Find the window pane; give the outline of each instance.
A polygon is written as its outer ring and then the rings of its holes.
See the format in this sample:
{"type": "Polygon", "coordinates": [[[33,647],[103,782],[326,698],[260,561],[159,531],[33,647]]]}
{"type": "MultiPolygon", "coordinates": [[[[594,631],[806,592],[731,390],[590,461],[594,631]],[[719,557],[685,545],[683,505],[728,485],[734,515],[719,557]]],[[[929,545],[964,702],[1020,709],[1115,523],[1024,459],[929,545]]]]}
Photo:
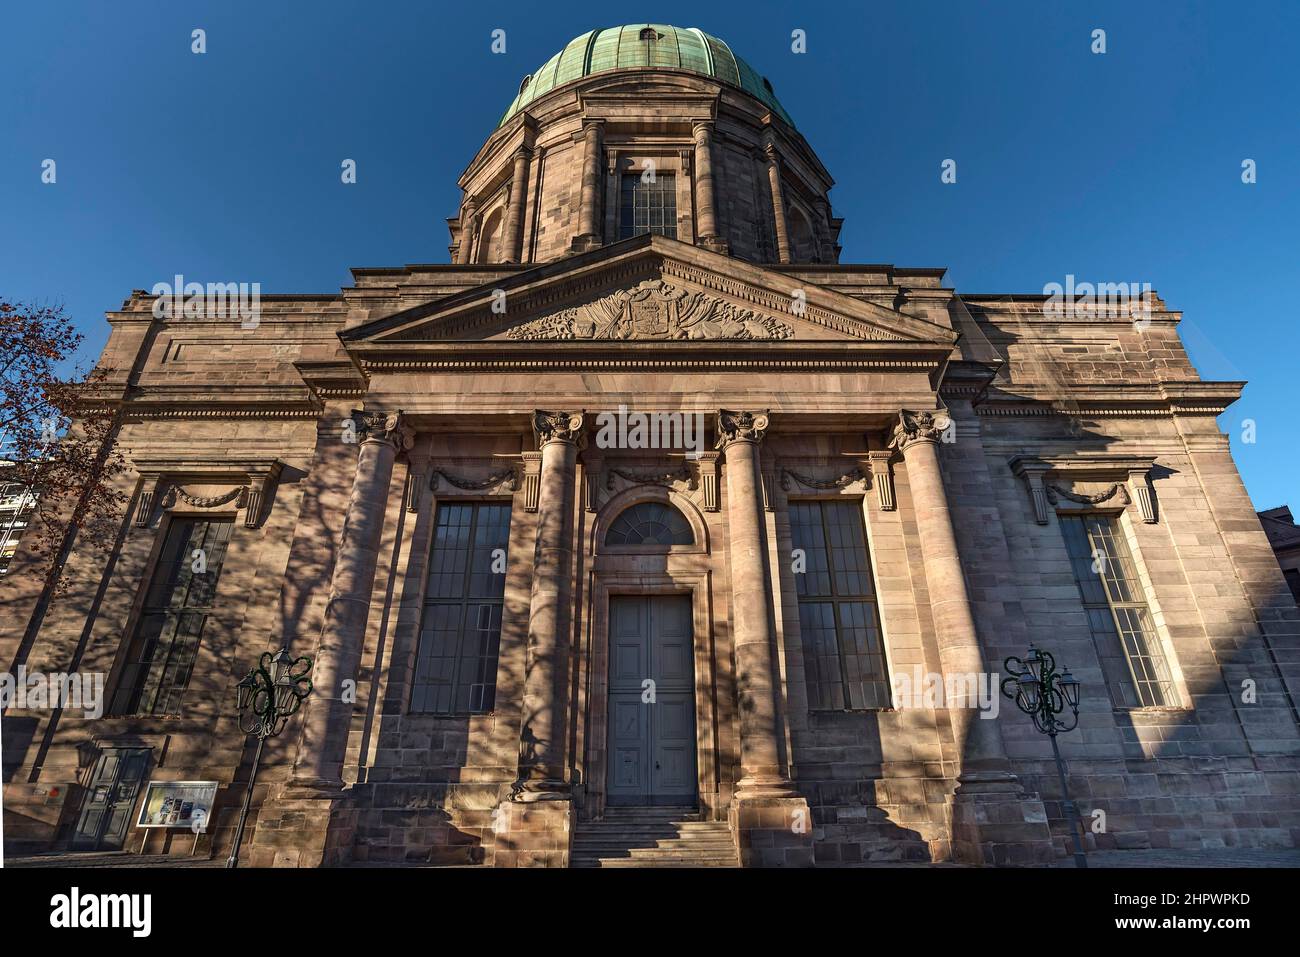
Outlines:
{"type": "Polygon", "coordinates": [[[116,714],[179,715],[183,696],[190,680],[207,619],[216,601],[218,586],[234,524],[228,521],[175,520],[171,522],[146,593],[141,616],[127,650],[127,658],[111,711],[116,714]]]}
{"type": "Polygon", "coordinates": [[[815,710],[857,710],[886,707],[890,705],[880,624],[859,501],[791,501],[789,511],[793,548],[803,551],[804,571],[795,574],[810,709],[815,710]]]}
{"type": "Polygon", "coordinates": [[[1088,617],[1090,629],[1113,701],[1122,708],[1168,705],[1175,700],[1170,672],[1151,619],[1137,570],[1116,519],[1109,515],[1061,516],[1060,523],[1073,570],[1088,617]]]}
{"type": "Polygon", "coordinates": [[[694,535],[685,517],[673,506],[659,502],[643,502],[631,506],[618,515],[606,534],[605,544],[637,546],[648,545],[688,545],[694,543],[694,535]]]}
{"type": "Polygon", "coordinates": [[[642,172],[623,174],[620,183],[620,205],[619,238],[623,239],[646,233],[654,233],[676,238],[676,192],[675,173],[657,173],[651,182],[642,181],[642,172]]]}
{"type": "Polygon", "coordinates": [[[502,503],[450,503],[440,505],[436,516],[427,587],[411,699],[411,711],[450,714],[482,713],[493,709],[510,523],[510,505],[502,503]]]}

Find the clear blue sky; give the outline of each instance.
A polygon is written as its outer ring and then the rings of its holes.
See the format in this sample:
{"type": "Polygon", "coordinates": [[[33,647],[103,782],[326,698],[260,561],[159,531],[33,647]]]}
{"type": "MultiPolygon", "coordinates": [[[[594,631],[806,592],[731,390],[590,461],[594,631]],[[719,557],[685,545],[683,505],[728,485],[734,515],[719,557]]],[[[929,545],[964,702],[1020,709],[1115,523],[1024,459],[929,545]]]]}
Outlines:
{"type": "MultiPolygon", "coordinates": [[[[1148,282],[1185,318],[1181,330],[1203,378],[1250,380],[1244,399],[1221,418],[1257,508],[1300,502],[1295,417],[1297,252],[1300,247],[1300,69],[1297,65],[1300,2],[998,3],[663,3],[654,5],[653,20],[719,34],[764,75],[839,184],[832,193],[835,214],[845,217],[843,261],[949,267],[948,284],[967,292],[1034,292],[1072,272],[1082,280],[1148,282]],[[958,184],[940,184],[940,163],[957,159],[958,184]],[[1240,182],[1244,158],[1257,161],[1258,184],[1240,182]],[[1094,28],[1106,29],[1107,53],[1089,52],[1094,28]],[[795,28],[807,31],[808,53],[790,52],[795,28]],[[1255,444],[1240,441],[1247,417],[1258,423],[1255,444]]],[[[97,354],[107,334],[102,312],[177,272],[202,281],[261,281],[263,292],[330,292],[349,282],[348,267],[447,261],[445,218],[457,211],[456,180],[528,74],[574,35],[646,17],[645,4],[356,2],[71,2],[6,3],[0,17],[0,223],[0,296],[64,304],[87,334],[86,353],[97,354]],[[343,158],[358,161],[358,184],[339,183],[343,158]],[[194,28],[207,30],[207,54],[190,53],[194,28]],[[507,54],[490,53],[490,33],[506,30],[507,54]],[[57,184],[41,184],[41,162],[57,161],[57,184]]]]}

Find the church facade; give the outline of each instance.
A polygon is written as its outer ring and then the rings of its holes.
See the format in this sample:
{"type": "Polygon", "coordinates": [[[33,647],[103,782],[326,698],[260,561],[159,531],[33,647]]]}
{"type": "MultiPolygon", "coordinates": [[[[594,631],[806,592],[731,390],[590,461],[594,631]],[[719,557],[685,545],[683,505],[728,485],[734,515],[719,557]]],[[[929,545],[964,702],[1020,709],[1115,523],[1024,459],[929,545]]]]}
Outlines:
{"type": "Polygon", "coordinates": [[[460,179],[463,201],[450,225],[450,264],[358,269],[338,295],[262,295],[256,320],[159,309],[159,297],[139,290],[109,316],[104,399],[119,410],[129,504],[112,554],[73,547],[66,593],[45,604],[19,553],[3,588],[0,650],[11,671],[105,675],[104,713],[12,706],[4,716],[6,850],[228,854],[254,754],[237,721],[235,685],[263,653],[282,647],[311,659],[314,693],[264,752],[242,854],[253,866],[399,862],[528,866],[635,863],[794,866],[890,861],[1049,864],[1065,854],[1076,826],[1094,848],[1296,846],[1300,833],[1300,617],[1216,422],[1244,384],[1201,380],[1177,335],[1180,316],[1149,291],[1118,307],[1073,296],[958,294],[939,269],[841,263],[830,176],[760,73],[702,31],[642,24],[583,34],[531,75],[460,179]],[[999,690],[1003,660],[1044,648],[1083,682],[1078,728],[1059,739],[1079,820],[1067,819],[1050,744],[999,690]],[[203,828],[138,827],[153,784],[213,782],[211,818],[203,828]]]}

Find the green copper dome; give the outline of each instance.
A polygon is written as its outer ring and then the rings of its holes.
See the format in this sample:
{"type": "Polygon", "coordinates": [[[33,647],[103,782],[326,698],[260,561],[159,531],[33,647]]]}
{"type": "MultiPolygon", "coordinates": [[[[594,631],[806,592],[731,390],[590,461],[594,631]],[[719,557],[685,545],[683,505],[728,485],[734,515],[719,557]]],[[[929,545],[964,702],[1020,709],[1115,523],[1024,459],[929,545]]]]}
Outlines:
{"type": "Polygon", "coordinates": [[[516,97],[502,118],[501,125],[536,99],[569,82],[594,74],[621,69],[656,68],[680,69],[709,76],[743,90],[767,105],[786,122],[793,126],[792,120],[776,99],[770,83],[730,49],[723,41],[694,28],[684,29],[660,24],[634,24],[591,31],[574,39],[531,75],[525,78],[516,97]]]}

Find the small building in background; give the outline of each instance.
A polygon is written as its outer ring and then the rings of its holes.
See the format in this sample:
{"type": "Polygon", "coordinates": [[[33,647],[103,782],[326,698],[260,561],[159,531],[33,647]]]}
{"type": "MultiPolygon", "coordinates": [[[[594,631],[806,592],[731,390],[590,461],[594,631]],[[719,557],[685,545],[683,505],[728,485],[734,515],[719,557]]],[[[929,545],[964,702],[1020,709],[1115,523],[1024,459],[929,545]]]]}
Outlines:
{"type": "Polygon", "coordinates": [[[1300,602],[1300,525],[1297,525],[1288,505],[1284,505],[1279,507],[1262,511],[1258,513],[1262,526],[1277,557],[1287,583],[1298,605],[1300,602]]]}
{"type": "Polygon", "coordinates": [[[5,474],[7,463],[0,463],[0,578],[7,574],[10,563],[16,551],[18,543],[26,530],[36,499],[23,484],[9,481],[5,474]]]}

